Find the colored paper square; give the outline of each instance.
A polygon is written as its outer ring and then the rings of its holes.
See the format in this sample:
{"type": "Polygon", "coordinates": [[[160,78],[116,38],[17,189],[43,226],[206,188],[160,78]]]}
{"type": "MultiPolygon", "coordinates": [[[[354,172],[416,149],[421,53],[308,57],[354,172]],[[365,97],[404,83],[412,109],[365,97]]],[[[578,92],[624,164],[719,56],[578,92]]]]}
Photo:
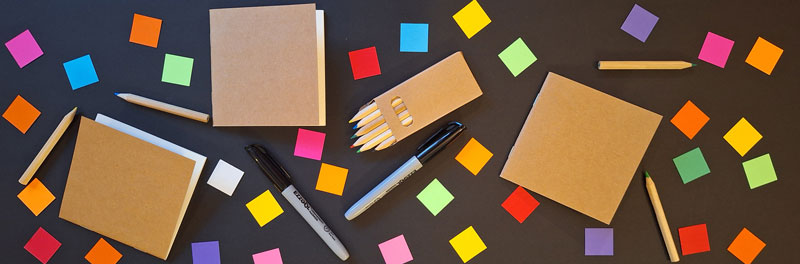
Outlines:
{"type": "Polygon", "coordinates": [[[164,65],[162,75],[162,82],[170,83],[180,85],[186,86],[190,86],[193,64],[193,58],[191,58],[170,54],[165,54],[164,65]]]}
{"type": "Polygon", "coordinates": [[[519,223],[523,223],[532,212],[537,208],[540,203],[526,190],[519,185],[507,198],[501,205],[504,209],[514,217],[519,223]]]}
{"type": "Polygon", "coordinates": [[[487,248],[486,246],[473,227],[469,225],[469,227],[457,235],[449,241],[451,245],[464,263],[469,261],[487,248]]]}
{"type": "Polygon", "coordinates": [[[472,1],[459,11],[452,17],[462,30],[467,37],[469,39],[479,32],[491,22],[491,20],[476,0],[472,0],[472,1]]]}
{"type": "Polygon", "coordinates": [[[342,195],[348,173],[348,169],[332,165],[326,163],[322,163],[320,169],[318,179],[316,185],[316,190],[322,191],[341,196],[342,195]]]}
{"type": "Polygon", "coordinates": [[[742,157],[758,142],[764,137],[744,118],[741,118],[723,137],[742,157]]]}
{"type": "Polygon", "coordinates": [[[614,251],[613,250],[614,239],[613,238],[613,228],[585,228],[585,256],[613,256],[614,251]]]}
{"type": "Polygon", "coordinates": [[[122,254],[119,252],[105,240],[101,237],[96,244],[92,248],[85,256],[85,258],[89,263],[94,264],[115,264],[122,258],[122,254]]]}
{"type": "Polygon", "coordinates": [[[429,25],[425,23],[400,23],[400,52],[428,52],[428,31],[429,25]]]}
{"type": "Polygon", "coordinates": [[[129,41],[135,43],[156,48],[158,44],[162,22],[162,20],[160,19],[142,15],[134,13],[131,31],[129,41]]]}
{"type": "Polygon", "coordinates": [[[449,204],[455,197],[436,179],[434,179],[417,195],[417,199],[435,216],[449,204]]]}
{"type": "Polygon", "coordinates": [[[373,76],[380,75],[381,72],[377,55],[376,48],[374,47],[370,47],[358,50],[351,51],[347,54],[349,54],[350,62],[354,79],[355,80],[373,76]]]}
{"type": "Polygon", "coordinates": [[[519,38],[501,52],[498,56],[505,65],[511,72],[514,77],[518,76],[522,72],[535,62],[537,59],[530,49],[528,47],[521,38],[519,38]]]}
{"type": "Polygon", "coordinates": [[[64,63],[63,62],[63,66],[66,72],[68,79],[73,90],[75,90],[91,84],[95,83],[99,81],[98,77],[89,54],[83,56],[64,63]]]}
{"type": "Polygon", "coordinates": [[[51,192],[36,178],[34,178],[17,196],[35,216],[38,216],[55,198],[51,192]]]}
{"type": "Polygon", "coordinates": [[[404,264],[414,259],[409,249],[403,234],[396,237],[379,244],[378,246],[380,250],[384,260],[386,264],[404,264]]]}
{"type": "Polygon", "coordinates": [[[254,263],[255,264],[281,264],[283,263],[279,248],[274,249],[255,254],[252,255],[254,263]]]}
{"type": "Polygon", "coordinates": [[[710,247],[708,237],[707,228],[706,224],[699,224],[697,225],[689,226],[678,229],[682,254],[684,256],[692,254],[710,251],[710,247]]]}
{"type": "Polygon", "coordinates": [[[192,264],[221,264],[219,246],[219,241],[209,241],[207,242],[200,242],[192,243],[192,264]]]}
{"type": "Polygon", "coordinates": [[[747,63],[765,73],[770,75],[781,56],[784,50],[780,48],[760,37],[758,38],[746,59],[746,63],[747,63]]]}
{"type": "Polygon", "coordinates": [[[315,160],[321,160],[321,157],[323,149],[325,136],[327,134],[319,132],[303,129],[298,129],[298,130],[295,148],[294,153],[295,156],[307,158],[315,160]]]}
{"type": "Polygon", "coordinates": [[[743,228],[742,230],[736,237],[732,242],[727,249],[728,251],[745,264],[751,264],[754,260],[764,248],[766,244],[747,229],[743,228]]]}
{"type": "Polygon", "coordinates": [[[677,169],[684,184],[685,184],[710,173],[710,170],[699,147],[698,147],[672,159],[677,169]]]}
{"type": "Polygon", "coordinates": [[[777,176],[772,163],[771,159],[770,154],[766,154],[747,161],[743,162],[743,166],[750,188],[753,189],[772,182],[777,181],[777,176]]]}
{"type": "Polygon", "coordinates": [[[698,58],[702,60],[722,68],[724,68],[730,53],[734,44],[734,41],[710,32],[709,31],[699,54],[698,58]]]}
{"type": "Polygon", "coordinates": [[[698,108],[693,102],[689,100],[676,114],[671,120],[670,122],[674,125],[691,140],[701,129],[709,120],[709,117],[698,108]]]}
{"type": "Polygon", "coordinates": [[[46,264],[55,253],[60,247],[61,243],[57,240],[45,230],[43,228],[39,227],[37,231],[33,235],[27,243],[25,244],[24,249],[26,250],[42,263],[46,264]]]}
{"type": "Polygon", "coordinates": [[[642,42],[646,41],[659,19],[659,18],[650,12],[646,10],[637,4],[635,4],[621,27],[621,29],[642,42]]]}
{"type": "Polygon", "coordinates": [[[244,173],[244,172],[239,169],[220,159],[214,170],[209,178],[207,183],[213,187],[221,191],[231,197],[241,179],[244,173]]]}
{"type": "Polygon", "coordinates": [[[246,204],[246,206],[257,222],[261,228],[262,227],[269,222],[284,212],[269,190],[266,191],[252,200],[246,204]]]}
{"type": "Polygon", "coordinates": [[[493,155],[493,154],[476,140],[472,137],[460,152],[459,152],[455,158],[461,164],[473,174],[477,175],[480,171],[493,155]]]}
{"type": "Polygon", "coordinates": [[[33,37],[29,30],[24,31],[15,37],[5,43],[5,45],[12,56],[15,60],[19,67],[22,68],[44,54],[40,47],[36,41],[33,37]]]}
{"type": "Polygon", "coordinates": [[[26,100],[19,95],[18,94],[3,114],[3,118],[5,119],[15,127],[21,132],[22,132],[24,135],[41,114],[39,110],[37,109],[26,100]]]}

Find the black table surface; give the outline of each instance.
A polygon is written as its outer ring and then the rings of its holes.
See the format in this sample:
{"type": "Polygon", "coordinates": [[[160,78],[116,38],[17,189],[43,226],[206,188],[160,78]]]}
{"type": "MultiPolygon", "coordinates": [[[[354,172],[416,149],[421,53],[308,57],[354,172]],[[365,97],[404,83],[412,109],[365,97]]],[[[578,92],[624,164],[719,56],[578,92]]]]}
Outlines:
{"type": "MultiPolygon", "coordinates": [[[[209,157],[167,262],[191,263],[191,242],[219,240],[222,263],[249,263],[252,254],[279,247],[285,263],[336,263],[340,262],[282,197],[277,200],[286,212],[262,228],[257,225],[244,204],[267,189],[276,191],[242,149],[252,142],[266,145],[295,177],[296,184],[350,250],[349,263],[382,263],[377,244],[403,233],[416,263],[462,263],[448,241],[467,227],[474,226],[488,248],[469,263],[662,263],[668,259],[640,173],[633,179],[610,226],[606,225],[533,193],[542,204],[521,225],[499,205],[517,185],[497,177],[548,71],[555,72],[665,116],[641,164],[656,180],[676,241],[678,227],[707,223],[711,252],[682,256],[682,263],[738,263],[726,248],[743,227],[750,230],[767,244],[755,263],[788,263],[800,244],[799,212],[796,197],[798,162],[799,64],[798,1],[611,1],[480,1],[493,22],[468,40],[451,17],[469,1],[323,1],[317,4],[326,14],[327,127],[304,127],[327,134],[321,161],[350,169],[342,197],[314,190],[320,161],[292,156],[297,127],[253,127],[219,128],[132,105],[115,97],[113,92],[131,92],[211,113],[208,10],[214,8],[288,4],[296,1],[185,1],[1,1],[0,40],[6,41],[29,28],[45,54],[20,70],[7,51],[0,52],[0,108],[5,109],[19,93],[43,113],[25,135],[5,121],[0,122],[0,159],[2,163],[0,249],[6,263],[37,263],[22,247],[38,227],[43,227],[63,244],[50,263],[79,263],[101,236],[57,217],[79,126],[73,123],[36,175],[57,198],[37,217],[15,197],[24,187],[16,182],[63,115],[76,105],[80,115],[91,117],[100,112],[209,157]],[[457,50],[461,50],[485,94],[385,151],[357,154],[349,147],[353,131],[347,121],[361,104],[457,50]],[[465,134],[417,173],[354,222],[341,217],[348,207],[409,157],[427,136],[450,120],[459,120],[469,127],[465,134]],[[596,60],[690,60],[700,65],[687,71],[601,72],[594,68],[596,60]],[[786,50],[770,77],[743,62],[759,35],[786,50]],[[646,43],[642,43],[619,29],[635,2],[661,18],[646,43]],[[694,101],[711,119],[692,141],[668,122],[688,99],[694,101]],[[698,146],[702,148],[712,173],[683,185],[671,159],[698,146]],[[496,55],[521,36],[539,59],[515,79],[496,55]],[[195,58],[190,88],[159,81],[165,52],[195,58]],[[399,24],[404,22],[430,23],[429,53],[399,53],[399,24]],[[749,189],[741,162],[770,152],[779,180],[753,190],[749,189]],[[164,19],[157,49],[128,42],[133,13],[164,19]],[[765,137],[742,158],[721,137],[743,116],[765,137]],[[736,41],[725,69],[696,59],[708,31],[736,41]],[[100,82],[72,91],[61,63],[90,53],[100,82]],[[231,198],[205,183],[218,160],[223,159],[246,172],[231,198]],[[353,81],[347,51],[376,46],[382,75],[353,81]],[[614,257],[583,256],[585,227],[614,227],[614,257]],[[495,154],[477,176],[471,174],[453,158],[472,136],[495,154]],[[415,197],[434,177],[440,180],[456,198],[437,216],[432,216],[415,197]]],[[[115,241],[108,241],[124,255],[120,263],[149,263],[162,261],[115,241]]]]}

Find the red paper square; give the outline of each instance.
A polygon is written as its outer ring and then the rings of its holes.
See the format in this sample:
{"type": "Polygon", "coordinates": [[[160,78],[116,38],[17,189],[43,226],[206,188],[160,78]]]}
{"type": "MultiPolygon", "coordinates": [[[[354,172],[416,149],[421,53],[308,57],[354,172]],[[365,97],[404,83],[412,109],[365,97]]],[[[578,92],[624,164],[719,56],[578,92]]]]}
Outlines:
{"type": "Polygon", "coordinates": [[[518,186],[501,205],[508,212],[520,223],[524,222],[529,215],[538,207],[539,203],[536,199],[529,194],[524,188],[518,186]]]}
{"type": "Polygon", "coordinates": [[[355,81],[356,80],[381,74],[379,63],[375,46],[349,52],[349,56],[352,70],[355,81]]]}
{"type": "Polygon", "coordinates": [[[708,237],[707,228],[706,224],[700,224],[698,225],[689,226],[678,229],[682,254],[682,255],[686,255],[710,251],[710,247],[708,237]]]}
{"type": "Polygon", "coordinates": [[[55,253],[62,244],[52,236],[46,231],[40,227],[34,234],[29,241],[25,244],[24,248],[42,263],[47,263],[50,259],[55,253]]]}

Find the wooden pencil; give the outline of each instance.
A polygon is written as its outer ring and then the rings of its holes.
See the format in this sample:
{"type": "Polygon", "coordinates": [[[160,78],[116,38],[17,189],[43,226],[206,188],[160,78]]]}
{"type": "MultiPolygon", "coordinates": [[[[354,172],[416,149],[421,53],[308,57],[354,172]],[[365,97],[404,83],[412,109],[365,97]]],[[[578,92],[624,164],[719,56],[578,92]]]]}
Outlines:
{"type": "Polygon", "coordinates": [[[190,119],[202,122],[207,123],[209,119],[209,115],[204,113],[177,106],[158,101],[133,94],[125,93],[114,93],[119,97],[128,102],[153,109],[190,119]]]}
{"type": "Polygon", "coordinates": [[[372,139],[365,144],[361,146],[361,148],[356,152],[359,153],[369,150],[373,148],[388,138],[392,136],[392,134],[391,129],[388,129],[376,137],[372,139]]]}
{"type": "Polygon", "coordinates": [[[647,172],[645,170],[644,175],[645,173],[646,188],[647,188],[651,203],[653,207],[662,235],[671,262],[677,262],[680,260],[671,232],[671,230],[668,224],[663,208],[654,183],[647,172]]]}
{"type": "Polygon", "coordinates": [[[696,64],[684,61],[599,61],[597,65],[599,70],[680,70],[690,68],[696,66],[696,64]]]}
{"type": "Polygon", "coordinates": [[[385,131],[389,129],[388,124],[384,123],[377,128],[369,132],[365,135],[358,138],[355,143],[354,142],[350,148],[352,148],[365,144],[385,131]]]}
{"type": "MultiPolygon", "coordinates": [[[[374,101],[358,111],[348,123],[352,123],[358,121],[362,119],[377,109],[377,105],[374,101]]],[[[394,107],[402,103],[402,101],[400,98],[396,98],[391,102],[392,107],[394,107]]]]}
{"type": "Polygon", "coordinates": [[[74,118],[78,107],[74,107],[71,111],[64,116],[53,132],[28,167],[21,176],[18,181],[23,185],[27,185],[35,173],[60,139],[74,118]]]}
{"type": "Polygon", "coordinates": [[[365,117],[359,120],[358,123],[352,128],[356,129],[364,126],[370,122],[381,116],[381,114],[380,110],[376,110],[374,111],[365,117]]]}
{"type": "Polygon", "coordinates": [[[396,142],[395,138],[396,137],[392,136],[382,142],[376,147],[375,146],[375,151],[379,151],[384,149],[390,146],[396,142]]]}

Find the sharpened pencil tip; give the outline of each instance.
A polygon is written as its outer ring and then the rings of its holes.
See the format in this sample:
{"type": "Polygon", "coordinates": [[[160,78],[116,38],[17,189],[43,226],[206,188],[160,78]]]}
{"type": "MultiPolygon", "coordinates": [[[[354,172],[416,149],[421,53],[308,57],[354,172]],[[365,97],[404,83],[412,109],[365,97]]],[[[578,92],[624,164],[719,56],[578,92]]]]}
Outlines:
{"type": "Polygon", "coordinates": [[[353,135],[353,137],[352,135],[350,139],[352,139],[356,138],[356,135],[353,135]]]}
{"type": "Polygon", "coordinates": [[[645,178],[650,178],[649,173],[646,171],[644,171],[645,178]]]}
{"type": "Polygon", "coordinates": [[[119,93],[115,92],[114,95],[117,96],[121,93],[119,93]]]}
{"type": "Polygon", "coordinates": [[[358,150],[357,150],[356,154],[357,152],[357,154],[362,152],[361,151],[360,149],[358,150]]]}
{"type": "Polygon", "coordinates": [[[358,124],[357,124],[353,126],[353,129],[357,129],[358,128],[358,124]]]}
{"type": "Polygon", "coordinates": [[[691,67],[695,67],[698,65],[696,63],[692,63],[691,66],[691,67]]]}
{"type": "Polygon", "coordinates": [[[351,149],[355,147],[355,145],[351,145],[350,147],[351,149]]]}

